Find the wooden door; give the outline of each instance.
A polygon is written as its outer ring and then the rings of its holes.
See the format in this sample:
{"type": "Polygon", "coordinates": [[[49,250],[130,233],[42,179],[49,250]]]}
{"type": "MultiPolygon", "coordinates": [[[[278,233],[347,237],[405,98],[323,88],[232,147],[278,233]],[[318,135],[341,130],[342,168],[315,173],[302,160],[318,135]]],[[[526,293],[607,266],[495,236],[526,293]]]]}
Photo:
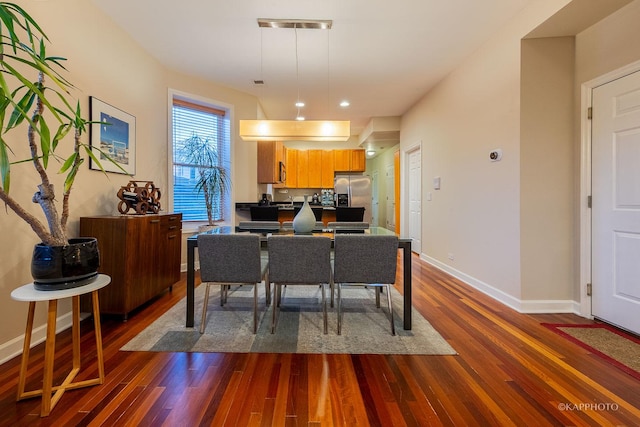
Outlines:
{"type": "Polygon", "coordinates": [[[344,149],[337,150],[333,150],[334,154],[334,166],[336,172],[350,172],[350,167],[351,157],[350,150],[344,149]]]}

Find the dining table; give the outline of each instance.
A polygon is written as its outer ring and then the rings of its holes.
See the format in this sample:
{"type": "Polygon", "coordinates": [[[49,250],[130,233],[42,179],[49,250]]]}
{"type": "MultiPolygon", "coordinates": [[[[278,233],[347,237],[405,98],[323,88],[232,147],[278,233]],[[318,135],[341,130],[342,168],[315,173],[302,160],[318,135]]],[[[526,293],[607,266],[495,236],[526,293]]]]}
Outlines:
{"type": "MultiPolygon", "coordinates": [[[[251,233],[260,235],[261,248],[267,248],[269,235],[294,235],[294,230],[284,228],[264,230],[258,229],[243,229],[232,226],[219,226],[212,229],[195,234],[187,238],[187,287],[186,310],[186,327],[194,327],[195,301],[195,250],[197,246],[197,236],[202,233],[213,234],[228,234],[251,233]]],[[[402,285],[403,293],[403,330],[412,330],[412,305],[411,301],[412,289],[411,248],[411,238],[398,237],[398,246],[403,255],[403,281],[402,285]]],[[[329,237],[332,241],[336,233],[353,233],[369,235],[395,235],[395,233],[383,227],[372,227],[364,229],[351,230],[345,229],[325,229],[314,231],[311,235],[329,237]]]]}

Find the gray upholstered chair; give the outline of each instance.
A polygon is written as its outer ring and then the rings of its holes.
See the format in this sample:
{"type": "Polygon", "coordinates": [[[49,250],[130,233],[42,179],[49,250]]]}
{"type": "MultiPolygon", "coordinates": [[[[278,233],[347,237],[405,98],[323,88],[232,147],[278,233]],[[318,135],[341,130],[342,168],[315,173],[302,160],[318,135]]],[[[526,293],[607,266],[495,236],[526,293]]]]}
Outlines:
{"type": "Polygon", "coordinates": [[[231,284],[245,284],[254,286],[253,314],[254,318],[254,334],[257,330],[258,316],[257,317],[258,285],[265,277],[267,306],[270,302],[270,283],[267,276],[268,258],[261,257],[260,240],[258,234],[233,234],[229,235],[215,234],[203,234],[198,236],[198,251],[200,266],[200,274],[203,283],[206,287],[205,292],[200,333],[204,333],[209,295],[210,285],[221,285],[220,301],[223,306],[227,301],[228,290],[231,284]]]}
{"type": "Polygon", "coordinates": [[[297,235],[277,236],[268,237],[269,269],[269,279],[274,285],[272,329],[271,333],[275,332],[280,305],[282,298],[282,285],[320,285],[322,295],[323,323],[324,333],[327,334],[327,313],[325,291],[325,284],[331,283],[331,265],[330,260],[331,240],[326,237],[297,235]]]}
{"type": "Polygon", "coordinates": [[[398,236],[337,234],[334,239],[334,282],[337,286],[338,324],[338,334],[341,334],[342,320],[342,304],[341,293],[343,284],[375,286],[376,292],[376,306],[380,308],[380,288],[385,286],[392,334],[395,335],[395,328],[393,318],[393,310],[390,285],[395,283],[396,276],[398,241],[398,236]]]}
{"type": "MultiPolygon", "coordinates": [[[[293,230],[293,221],[283,221],[282,224],[282,229],[287,230],[293,230]]],[[[324,227],[324,225],[322,221],[316,221],[313,231],[322,231],[324,227]]]]}

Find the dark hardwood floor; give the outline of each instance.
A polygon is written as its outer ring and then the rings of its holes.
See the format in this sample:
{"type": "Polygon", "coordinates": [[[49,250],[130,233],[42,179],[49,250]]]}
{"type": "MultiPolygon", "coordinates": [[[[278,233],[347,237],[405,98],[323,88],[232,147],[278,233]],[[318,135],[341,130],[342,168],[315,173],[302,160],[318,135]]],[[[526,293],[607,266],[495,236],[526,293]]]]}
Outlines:
{"type": "MultiPolygon", "coordinates": [[[[119,348],[185,295],[185,279],[136,313],[125,324],[118,319],[103,318],[102,324],[105,358],[106,381],[104,385],[66,392],[49,417],[40,419],[40,398],[16,402],[19,357],[0,366],[0,425],[102,425],[185,426],[208,425],[284,425],[465,426],[626,425],[640,425],[640,381],[541,326],[540,322],[587,323],[591,321],[572,315],[522,315],[423,262],[413,256],[414,305],[460,354],[452,356],[257,354],[119,352],[119,348]]],[[[94,336],[91,319],[82,323],[82,370],[77,379],[96,376],[94,336]]],[[[60,381],[68,372],[71,361],[70,331],[59,334],[54,380],[60,381]]],[[[27,389],[39,388],[42,374],[43,345],[33,349],[27,389]]]]}

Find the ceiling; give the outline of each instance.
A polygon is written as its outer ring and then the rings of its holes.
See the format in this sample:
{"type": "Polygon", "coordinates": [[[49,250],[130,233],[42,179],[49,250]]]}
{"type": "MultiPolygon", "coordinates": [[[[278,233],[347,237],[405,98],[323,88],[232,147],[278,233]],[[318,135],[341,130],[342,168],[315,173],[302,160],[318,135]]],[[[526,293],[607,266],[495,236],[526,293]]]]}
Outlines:
{"type": "MultiPolygon", "coordinates": [[[[399,117],[463,60],[481,46],[493,33],[533,0],[405,0],[394,2],[387,0],[183,0],[91,0],[147,51],[167,67],[186,74],[200,77],[257,96],[268,119],[293,120],[299,111],[294,104],[298,98],[307,104],[299,112],[309,120],[351,120],[351,135],[368,132],[372,118],[399,117]],[[258,18],[332,20],[331,30],[259,28],[258,18]],[[350,102],[348,109],[338,106],[343,99],[350,102]],[[263,80],[265,84],[257,85],[254,80],[263,80]]],[[[398,128],[394,135],[385,128],[384,139],[375,134],[360,136],[366,149],[370,143],[381,147],[397,143],[398,128]]]]}

